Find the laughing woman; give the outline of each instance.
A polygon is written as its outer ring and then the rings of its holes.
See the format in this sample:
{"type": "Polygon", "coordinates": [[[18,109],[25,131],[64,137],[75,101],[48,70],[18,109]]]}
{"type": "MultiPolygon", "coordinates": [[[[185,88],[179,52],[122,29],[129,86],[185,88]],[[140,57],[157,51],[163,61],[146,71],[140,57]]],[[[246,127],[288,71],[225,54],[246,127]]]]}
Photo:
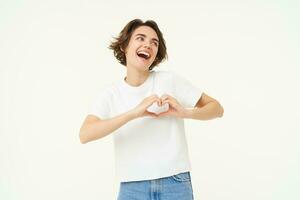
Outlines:
{"type": "Polygon", "coordinates": [[[110,45],[116,59],[127,68],[126,76],[101,90],[92,104],[86,118],[81,127],[79,135],[81,143],[85,143],[99,139],[113,133],[115,153],[116,174],[120,182],[118,200],[151,200],[155,199],[166,200],[193,200],[193,192],[190,172],[191,168],[184,126],[184,119],[207,120],[222,117],[224,111],[219,102],[206,94],[200,89],[181,76],[171,71],[154,71],[155,67],[167,58],[167,49],[163,35],[155,22],[151,20],[144,22],[138,18],[129,22],[110,45]]]}

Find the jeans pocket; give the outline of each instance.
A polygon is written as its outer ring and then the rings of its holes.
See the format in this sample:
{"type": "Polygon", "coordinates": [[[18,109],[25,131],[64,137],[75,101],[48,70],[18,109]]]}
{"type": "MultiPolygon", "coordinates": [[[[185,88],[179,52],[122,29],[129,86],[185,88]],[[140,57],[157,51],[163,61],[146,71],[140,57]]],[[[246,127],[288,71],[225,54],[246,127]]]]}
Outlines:
{"type": "Polygon", "coordinates": [[[184,172],[182,173],[181,173],[171,176],[175,181],[184,182],[191,181],[190,172],[184,172]]]}

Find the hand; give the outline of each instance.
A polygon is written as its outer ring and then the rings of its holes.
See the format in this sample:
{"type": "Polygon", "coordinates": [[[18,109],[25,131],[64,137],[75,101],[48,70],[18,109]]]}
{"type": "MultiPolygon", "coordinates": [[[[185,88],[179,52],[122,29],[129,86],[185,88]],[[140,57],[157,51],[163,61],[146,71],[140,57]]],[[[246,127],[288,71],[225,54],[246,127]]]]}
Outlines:
{"type": "Polygon", "coordinates": [[[157,105],[161,106],[161,99],[156,95],[152,95],[148,97],[147,97],[138,105],[131,111],[133,114],[135,118],[137,118],[147,116],[158,117],[158,115],[154,113],[147,111],[147,108],[151,106],[153,103],[157,102],[157,105]]]}
{"type": "Polygon", "coordinates": [[[158,117],[168,116],[172,116],[180,118],[184,118],[185,114],[186,116],[187,109],[186,109],[173,97],[169,95],[165,94],[161,97],[161,105],[163,105],[167,103],[169,104],[169,110],[165,112],[159,114],[158,117]]]}

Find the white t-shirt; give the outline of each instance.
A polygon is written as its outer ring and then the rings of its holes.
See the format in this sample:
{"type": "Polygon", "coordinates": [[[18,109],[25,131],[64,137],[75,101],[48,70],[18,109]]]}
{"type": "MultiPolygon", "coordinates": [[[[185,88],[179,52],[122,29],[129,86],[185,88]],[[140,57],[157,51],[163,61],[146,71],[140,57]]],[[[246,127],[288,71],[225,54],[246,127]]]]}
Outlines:
{"type": "MultiPolygon", "coordinates": [[[[116,172],[117,179],[121,182],[132,181],[147,180],[165,177],[192,170],[191,169],[187,144],[186,139],[183,119],[169,116],[161,117],[157,118],[146,116],[129,121],[121,127],[112,133],[114,141],[116,172]]],[[[106,88],[102,89],[100,93],[92,104],[88,114],[95,115],[101,119],[105,119],[114,117],[130,110],[137,106],[145,98],[153,94],[157,94],[160,98],[163,94],[168,94],[174,97],[184,108],[193,108],[203,93],[201,90],[182,77],[171,71],[152,71],[144,83],[137,87],[131,86],[123,79],[110,84],[106,88]]]]}

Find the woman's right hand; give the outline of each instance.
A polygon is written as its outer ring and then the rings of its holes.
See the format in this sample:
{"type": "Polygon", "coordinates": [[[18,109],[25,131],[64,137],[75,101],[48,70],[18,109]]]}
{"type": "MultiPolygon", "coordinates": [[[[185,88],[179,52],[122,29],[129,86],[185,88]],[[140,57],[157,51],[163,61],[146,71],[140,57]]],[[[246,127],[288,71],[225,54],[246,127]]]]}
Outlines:
{"type": "Polygon", "coordinates": [[[151,106],[153,103],[157,102],[157,105],[161,106],[161,99],[156,95],[152,95],[148,97],[147,97],[139,104],[133,109],[131,111],[135,117],[136,118],[147,116],[158,117],[158,115],[154,113],[147,111],[147,108],[151,106]]]}

